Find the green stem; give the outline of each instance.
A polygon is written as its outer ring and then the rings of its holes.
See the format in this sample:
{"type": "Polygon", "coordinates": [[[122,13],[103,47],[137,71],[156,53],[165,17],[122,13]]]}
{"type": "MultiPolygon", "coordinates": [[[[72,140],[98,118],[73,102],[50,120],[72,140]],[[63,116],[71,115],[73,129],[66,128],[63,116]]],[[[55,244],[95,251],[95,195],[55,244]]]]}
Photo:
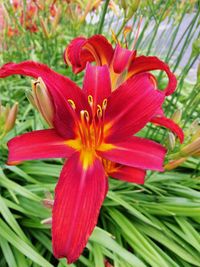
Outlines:
{"type": "Polygon", "coordinates": [[[146,30],[149,24],[149,20],[147,20],[144,25],[140,34],[139,33],[139,37],[136,43],[135,48],[137,51],[139,47],[140,48],[141,41],[143,40],[143,37],[146,30]]]}
{"type": "Polygon", "coordinates": [[[180,28],[182,22],[185,15],[185,13],[184,11],[179,22],[178,26],[177,26],[175,31],[174,32],[171,43],[170,44],[167,55],[165,59],[165,63],[166,61],[168,64],[169,60],[176,50],[174,49],[170,57],[171,50],[172,51],[175,40],[177,36],[177,34],[180,28]]]}
{"type": "Polygon", "coordinates": [[[100,22],[99,27],[97,33],[100,34],[102,33],[103,26],[105,18],[105,17],[107,10],[109,2],[109,0],[106,0],[104,6],[100,22]]]}
{"type": "Polygon", "coordinates": [[[157,24],[156,22],[156,26],[151,40],[147,51],[147,55],[149,55],[151,51],[152,46],[158,31],[158,29],[162,20],[163,16],[165,12],[168,7],[169,3],[169,0],[166,2],[166,3],[165,7],[162,12],[160,16],[160,18],[158,22],[157,24]]]}
{"type": "MultiPolygon", "coordinates": [[[[180,26],[182,22],[185,15],[185,9],[182,15],[178,25],[175,30],[172,36],[172,39],[169,47],[168,52],[166,56],[164,61],[167,63],[169,63],[169,61],[171,57],[174,53],[175,50],[172,51],[175,40],[176,40],[177,34],[180,28],[180,26]],[[171,56],[170,57],[171,50],[172,52],[171,56]]],[[[161,71],[158,77],[158,82],[161,81],[163,73],[162,71],[161,71]]]]}
{"type": "Polygon", "coordinates": [[[193,113],[193,112],[196,108],[196,107],[198,104],[198,102],[196,106],[195,101],[196,100],[200,92],[197,84],[196,84],[193,89],[190,95],[190,99],[189,97],[188,102],[186,102],[186,106],[184,110],[184,114],[188,114],[184,122],[183,127],[184,128],[191,117],[193,113]],[[189,112],[190,110],[190,114],[189,112]]]}
{"type": "MultiPolygon", "coordinates": [[[[196,23],[199,13],[198,11],[195,17],[194,17],[183,33],[176,45],[172,52],[168,58],[168,62],[170,60],[176,51],[179,46],[186,35],[186,34],[189,30],[189,34],[188,32],[187,36],[190,35],[194,25],[196,23]]],[[[187,43],[185,39],[184,45],[181,47],[183,48],[183,46],[187,46],[186,45],[187,43]]]]}
{"type": "Polygon", "coordinates": [[[176,63],[173,69],[173,71],[174,73],[179,65],[180,61],[181,61],[184,54],[186,50],[186,49],[188,46],[190,42],[187,42],[193,38],[191,36],[190,38],[192,31],[192,30],[194,26],[196,21],[193,23],[192,22],[192,26],[189,31],[185,40],[184,45],[183,45],[178,57],[176,60],[176,63]]]}
{"type": "MultiPolygon", "coordinates": [[[[180,84],[182,84],[189,71],[192,67],[198,58],[199,56],[198,54],[197,56],[193,58],[193,59],[192,61],[192,56],[189,60],[186,66],[183,70],[182,76],[183,77],[179,78],[180,80],[180,84]]],[[[174,97],[172,97],[171,101],[172,105],[174,102],[174,105],[176,105],[182,90],[182,86],[178,88],[176,93],[176,97],[175,99],[175,94],[173,95],[174,97]]]]}
{"type": "Polygon", "coordinates": [[[118,37],[123,29],[127,22],[127,20],[125,17],[121,25],[121,26],[116,35],[116,37],[118,37]]]}

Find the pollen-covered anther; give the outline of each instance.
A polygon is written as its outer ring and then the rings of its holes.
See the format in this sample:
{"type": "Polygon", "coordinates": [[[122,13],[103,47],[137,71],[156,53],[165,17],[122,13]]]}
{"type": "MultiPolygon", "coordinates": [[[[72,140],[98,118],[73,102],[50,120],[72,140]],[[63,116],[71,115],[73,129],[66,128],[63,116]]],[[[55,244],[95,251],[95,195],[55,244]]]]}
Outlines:
{"type": "Polygon", "coordinates": [[[74,111],[76,108],[76,106],[73,100],[69,99],[68,98],[68,102],[74,111]]]}
{"type": "Polygon", "coordinates": [[[81,110],[80,112],[81,120],[83,121],[87,121],[88,123],[90,119],[89,112],[87,110],[81,110]]]}
{"type": "Polygon", "coordinates": [[[103,108],[99,105],[97,105],[97,117],[100,118],[101,118],[103,114],[102,109],[103,108]]]}
{"type": "Polygon", "coordinates": [[[104,99],[102,103],[102,108],[104,111],[107,107],[107,103],[108,103],[107,99],[104,99]]]}
{"type": "Polygon", "coordinates": [[[93,97],[90,95],[88,95],[88,102],[91,107],[93,107],[93,102],[94,104],[93,97]]]}

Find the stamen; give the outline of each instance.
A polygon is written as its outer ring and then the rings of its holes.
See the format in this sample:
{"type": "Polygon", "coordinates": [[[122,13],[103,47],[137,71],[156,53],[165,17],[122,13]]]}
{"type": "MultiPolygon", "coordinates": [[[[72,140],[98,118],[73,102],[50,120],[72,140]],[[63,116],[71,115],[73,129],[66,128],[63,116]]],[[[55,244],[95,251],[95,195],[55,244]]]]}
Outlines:
{"type": "Polygon", "coordinates": [[[129,34],[132,30],[132,27],[130,26],[125,26],[124,31],[123,29],[123,33],[125,44],[127,50],[128,48],[128,43],[127,38],[128,32],[129,34]]]}
{"type": "Polygon", "coordinates": [[[90,95],[88,95],[88,102],[91,107],[93,106],[94,100],[93,102],[93,97],[90,95]]]}
{"type": "Polygon", "coordinates": [[[97,105],[97,115],[98,121],[97,125],[98,125],[96,133],[96,144],[97,146],[102,142],[103,138],[103,127],[104,129],[103,123],[104,111],[106,111],[101,109],[103,108],[99,105],[97,105]]]}
{"type": "Polygon", "coordinates": [[[105,110],[107,106],[107,101],[108,103],[107,99],[104,99],[102,103],[102,110],[105,110]]]}
{"type": "MultiPolygon", "coordinates": [[[[103,101],[101,105],[96,105],[94,102],[93,96],[89,94],[88,98],[88,102],[92,110],[92,113],[91,118],[89,112],[86,110],[82,110],[79,112],[72,112],[72,116],[74,116],[77,132],[78,130],[78,137],[83,145],[84,149],[94,150],[96,147],[100,145],[103,140],[104,134],[104,123],[105,111],[107,107],[107,98],[103,99],[103,101]]],[[[68,102],[74,111],[76,109],[76,105],[72,99],[68,99],[68,102]]]]}
{"type": "Polygon", "coordinates": [[[100,118],[101,118],[103,114],[102,109],[100,105],[97,105],[97,117],[100,118]]]}
{"type": "Polygon", "coordinates": [[[85,110],[81,110],[80,113],[81,122],[85,123],[85,110]]]}
{"type": "Polygon", "coordinates": [[[68,98],[68,102],[74,111],[76,108],[76,106],[73,100],[69,99],[68,98]]]}
{"type": "Polygon", "coordinates": [[[121,47],[121,44],[117,36],[113,30],[111,29],[112,38],[115,43],[120,45],[121,47]]]}
{"type": "Polygon", "coordinates": [[[105,113],[107,107],[107,103],[108,103],[107,99],[105,98],[102,103],[102,117],[101,130],[101,134],[100,141],[102,141],[104,137],[104,127],[105,113]]]}
{"type": "Polygon", "coordinates": [[[89,114],[87,110],[81,110],[80,113],[81,120],[81,124],[79,129],[83,143],[84,144],[89,147],[92,146],[91,134],[90,133],[90,126],[89,121],[90,119],[89,114]]]}
{"type": "Polygon", "coordinates": [[[85,119],[88,123],[90,118],[89,115],[89,114],[87,110],[82,110],[80,111],[81,119],[81,120],[85,122],[85,119]]]}
{"type": "Polygon", "coordinates": [[[86,109],[84,114],[87,122],[89,122],[90,119],[89,114],[87,110],[86,109]]]}

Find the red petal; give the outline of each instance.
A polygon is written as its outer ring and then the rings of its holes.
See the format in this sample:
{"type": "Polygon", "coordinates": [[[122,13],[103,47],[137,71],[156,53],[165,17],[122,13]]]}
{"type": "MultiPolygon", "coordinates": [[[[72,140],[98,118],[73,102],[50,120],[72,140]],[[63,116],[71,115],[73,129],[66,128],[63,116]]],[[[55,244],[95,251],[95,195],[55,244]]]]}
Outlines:
{"type": "Polygon", "coordinates": [[[91,53],[84,49],[83,48],[87,41],[87,39],[83,37],[79,37],[74,39],[73,39],[70,44],[66,47],[64,54],[64,59],[67,64],[72,66],[73,71],[74,73],[78,73],[84,69],[87,61],[88,62],[94,61],[94,57],[91,54],[91,53]]]}
{"type": "Polygon", "coordinates": [[[36,78],[41,77],[45,83],[52,97],[52,99],[56,109],[55,126],[61,134],[67,138],[74,138],[73,132],[73,128],[74,123],[71,114],[71,109],[68,103],[68,98],[74,101],[76,105],[76,110],[78,113],[83,109],[89,109],[89,105],[86,98],[83,93],[81,89],[73,82],[69,79],[59,74],[52,70],[47,66],[43,64],[38,63],[31,61],[26,61],[18,64],[12,63],[5,64],[0,70],[0,79],[12,75],[17,74],[30,76],[36,78]],[[62,126],[64,120],[64,126],[62,126]]]}
{"type": "Polygon", "coordinates": [[[66,145],[66,140],[61,137],[57,134],[55,130],[51,129],[47,130],[41,130],[35,131],[28,133],[23,134],[12,139],[8,143],[9,152],[8,161],[8,165],[18,161],[23,161],[28,160],[48,158],[65,158],[70,156],[74,151],[74,150],[66,145]]]}
{"type": "Polygon", "coordinates": [[[160,117],[153,117],[151,120],[151,122],[159,125],[169,129],[176,135],[177,135],[180,141],[180,143],[183,143],[184,139],[184,133],[182,129],[172,120],[168,118],[163,116],[162,117],[158,116],[160,117]]]}
{"type": "Polygon", "coordinates": [[[65,56],[66,61],[71,63],[74,72],[77,73],[81,71],[85,68],[87,62],[95,61],[99,66],[105,64],[109,65],[111,61],[113,54],[113,49],[111,45],[104,36],[100,35],[95,35],[90,38],[86,39],[83,37],[79,37],[74,39],[69,45],[66,49],[64,54],[65,56]]]}
{"type": "Polygon", "coordinates": [[[89,38],[85,48],[89,50],[94,57],[97,64],[103,65],[105,64],[109,65],[112,59],[114,51],[111,45],[106,38],[102,35],[95,35],[89,38]]]}
{"type": "Polygon", "coordinates": [[[68,161],[62,170],[60,178],[55,191],[55,202],[53,208],[52,234],[53,236],[53,247],[54,255],[58,258],[66,257],[68,260],[68,264],[74,262],[81,254],[96,224],[101,206],[105,196],[105,192],[107,185],[107,180],[102,164],[99,159],[95,158],[93,165],[86,170],[83,169],[79,158],[79,154],[75,153],[68,161]]]}
{"type": "Polygon", "coordinates": [[[80,88],[72,81],[68,78],[54,71],[47,66],[43,64],[31,61],[24,61],[26,62],[16,63],[8,63],[3,66],[0,69],[0,78],[3,78],[15,74],[24,75],[36,78],[41,77],[45,83],[53,98],[57,93],[61,96],[66,99],[72,99],[76,104],[79,111],[85,108],[86,108],[87,103],[87,99],[85,98],[84,97],[82,92],[80,88]]]}
{"type": "Polygon", "coordinates": [[[169,81],[167,86],[164,91],[165,91],[165,94],[168,95],[172,94],[175,90],[176,89],[177,81],[175,76],[170,70],[170,69],[167,64],[160,60],[156,57],[150,56],[140,56],[135,58],[129,68],[128,73],[128,77],[130,77],[138,73],[154,70],[161,70],[165,71],[168,77],[169,81]]]}
{"type": "Polygon", "coordinates": [[[131,167],[122,165],[119,165],[119,166],[115,171],[108,173],[111,177],[128,182],[140,184],[144,184],[145,177],[146,173],[146,171],[141,169],[131,167]]]}
{"type": "Polygon", "coordinates": [[[92,95],[94,100],[94,104],[95,106],[98,104],[102,105],[103,100],[108,97],[111,93],[111,84],[109,71],[107,66],[93,66],[89,64],[87,64],[86,71],[84,79],[83,88],[84,93],[87,95],[92,95]]]}
{"type": "Polygon", "coordinates": [[[118,143],[113,143],[113,145],[117,147],[110,150],[104,151],[98,151],[98,154],[102,157],[111,161],[114,162],[133,167],[144,169],[163,171],[163,162],[165,157],[166,151],[166,149],[162,146],[161,145],[150,140],[138,137],[131,137],[126,141],[118,143]]]}
{"type": "Polygon", "coordinates": [[[115,50],[113,58],[113,68],[115,73],[122,73],[128,66],[131,60],[134,60],[136,53],[135,51],[131,51],[127,49],[123,48],[119,45],[117,45],[115,49],[115,50]]]}
{"type": "Polygon", "coordinates": [[[125,138],[132,135],[137,132],[145,126],[151,119],[161,107],[164,100],[164,94],[159,91],[155,90],[149,74],[140,74],[134,76],[121,85],[118,89],[114,91],[108,99],[108,103],[105,115],[106,122],[110,122],[111,126],[108,137],[107,138],[107,142],[111,142],[125,138]]]}

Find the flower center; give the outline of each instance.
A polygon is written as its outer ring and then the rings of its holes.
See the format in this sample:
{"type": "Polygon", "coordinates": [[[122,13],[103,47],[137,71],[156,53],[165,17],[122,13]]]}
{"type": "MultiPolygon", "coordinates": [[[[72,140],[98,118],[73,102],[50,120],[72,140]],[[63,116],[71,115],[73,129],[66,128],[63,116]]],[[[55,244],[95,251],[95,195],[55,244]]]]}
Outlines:
{"type": "Polygon", "coordinates": [[[105,159],[102,158],[102,163],[104,167],[104,169],[106,173],[108,176],[111,175],[111,174],[119,169],[119,165],[118,167],[117,164],[109,160],[105,159]]]}
{"type": "MultiPolygon", "coordinates": [[[[81,110],[79,114],[76,113],[76,117],[75,121],[76,125],[76,130],[77,138],[80,140],[82,148],[85,150],[93,151],[101,145],[104,139],[105,114],[105,112],[107,105],[107,99],[104,99],[101,105],[97,104],[97,106],[94,102],[93,98],[90,94],[88,97],[88,102],[91,108],[91,116],[87,110],[81,110]]],[[[68,100],[68,101],[74,111],[75,111],[76,107],[76,106],[73,100],[69,99],[68,100]]]]}

